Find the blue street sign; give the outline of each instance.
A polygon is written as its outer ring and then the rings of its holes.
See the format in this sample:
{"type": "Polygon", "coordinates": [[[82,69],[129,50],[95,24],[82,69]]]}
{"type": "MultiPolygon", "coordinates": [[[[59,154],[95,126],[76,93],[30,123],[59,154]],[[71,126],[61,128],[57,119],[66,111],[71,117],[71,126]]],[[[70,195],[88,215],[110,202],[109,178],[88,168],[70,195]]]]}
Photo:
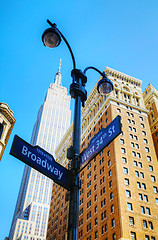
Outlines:
{"type": "Polygon", "coordinates": [[[55,161],[54,157],[43,149],[38,146],[33,146],[26,142],[22,139],[16,135],[15,135],[11,149],[10,154],[22,161],[33,168],[45,175],[61,186],[68,190],[70,190],[70,186],[71,176],[70,170],[67,169],[55,161]]]}
{"type": "Polygon", "coordinates": [[[121,117],[118,115],[106,128],[102,128],[91,140],[89,145],[80,155],[80,170],[78,171],[81,171],[94,157],[104,148],[112,141],[122,132],[121,117]]]}

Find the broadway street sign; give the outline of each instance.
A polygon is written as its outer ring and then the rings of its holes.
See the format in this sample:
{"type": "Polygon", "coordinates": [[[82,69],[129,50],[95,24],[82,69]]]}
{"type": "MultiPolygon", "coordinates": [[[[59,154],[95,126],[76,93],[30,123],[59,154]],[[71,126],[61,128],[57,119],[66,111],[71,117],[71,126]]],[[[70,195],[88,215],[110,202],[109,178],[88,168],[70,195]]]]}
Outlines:
{"type": "Polygon", "coordinates": [[[33,168],[45,175],[61,186],[68,190],[70,190],[71,172],[67,169],[55,161],[54,157],[47,152],[43,149],[38,146],[32,146],[16,135],[15,135],[11,149],[10,154],[22,161],[33,168]]]}
{"type": "Polygon", "coordinates": [[[121,126],[121,118],[119,115],[105,128],[103,128],[91,139],[90,144],[80,155],[80,170],[78,171],[81,171],[94,157],[104,148],[112,141],[122,132],[121,126]]]}

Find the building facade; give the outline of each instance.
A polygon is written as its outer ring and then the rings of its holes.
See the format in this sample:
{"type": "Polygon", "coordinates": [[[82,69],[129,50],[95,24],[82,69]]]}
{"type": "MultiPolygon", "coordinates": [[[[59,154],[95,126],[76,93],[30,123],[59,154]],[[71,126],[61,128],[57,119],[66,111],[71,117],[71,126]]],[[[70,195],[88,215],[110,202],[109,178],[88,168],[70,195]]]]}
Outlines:
{"type": "Polygon", "coordinates": [[[150,126],[153,139],[156,152],[158,159],[158,92],[150,83],[149,85],[145,90],[143,93],[143,96],[145,105],[149,112],[148,113],[148,117],[150,126]]]}
{"type": "MultiPolygon", "coordinates": [[[[140,80],[117,71],[110,68],[105,69],[109,79],[113,81],[114,87],[114,91],[106,97],[98,95],[96,85],[88,97],[85,106],[82,110],[81,139],[81,151],[88,147],[90,141],[101,129],[106,127],[117,115],[121,115],[122,129],[122,134],[120,135],[97,155],[80,173],[81,183],[79,202],[79,239],[88,240],[92,240],[96,239],[103,240],[158,240],[158,162],[154,146],[148,118],[148,111],[144,104],[141,86],[142,82],[140,80]]],[[[67,239],[68,212],[69,206],[66,200],[67,195],[66,190],[54,183],[51,199],[51,206],[49,216],[47,235],[47,240],[62,240],[67,239]]],[[[69,167],[69,162],[66,156],[66,150],[72,143],[72,125],[56,150],[56,155],[59,162],[65,166],[69,167]]]]}
{"type": "Polygon", "coordinates": [[[8,141],[14,125],[15,121],[14,114],[13,112],[6,103],[2,103],[1,101],[0,106],[0,162],[2,157],[6,146],[8,141]]]}
{"type": "MultiPolygon", "coordinates": [[[[10,231],[9,238],[11,240],[19,239],[40,240],[45,240],[46,238],[47,225],[52,187],[52,181],[48,178],[42,174],[26,165],[25,167],[17,202],[10,231]]],[[[54,83],[51,84],[47,92],[44,102],[40,108],[38,114],[37,119],[33,131],[31,141],[31,145],[37,145],[41,147],[54,156],[54,152],[56,147],[60,141],[70,124],[70,96],[67,95],[67,89],[61,85],[61,74],[60,70],[61,66],[61,60],[60,62],[59,69],[56,74],[54,83]]]]}

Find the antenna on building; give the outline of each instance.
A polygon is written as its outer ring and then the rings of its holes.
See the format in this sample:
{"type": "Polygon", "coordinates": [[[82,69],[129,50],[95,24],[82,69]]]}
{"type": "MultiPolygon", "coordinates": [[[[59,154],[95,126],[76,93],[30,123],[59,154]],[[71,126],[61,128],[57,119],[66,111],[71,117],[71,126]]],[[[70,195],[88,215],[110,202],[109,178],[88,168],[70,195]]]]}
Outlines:
{"type": "Polygon", "coordinates": [[[54,83],[60,86],[61,86],[62,82],[61,81],[62,77],[61,74],[60,70],[61,72],[61,57],[60,59],[58,71],[55,76],[55,78],[54,83]]]}

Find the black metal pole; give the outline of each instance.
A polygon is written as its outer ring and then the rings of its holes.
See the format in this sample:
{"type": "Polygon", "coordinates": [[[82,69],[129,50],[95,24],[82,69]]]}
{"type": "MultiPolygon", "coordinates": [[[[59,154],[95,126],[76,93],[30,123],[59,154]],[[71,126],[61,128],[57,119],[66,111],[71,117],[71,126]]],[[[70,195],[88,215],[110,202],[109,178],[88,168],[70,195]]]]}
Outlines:
{"type": "Polygon", "coordinates": [[[78,172],[79,168],[79,160],[80,148],[81,126],[81,104],[84,105],[84,101],[85,101],[87,97],[87,93],[85,89],[85,83],[87,78],[85,76],[80,70],[76,69],[75,69],[73,70],[72,71],[72,75],[73,81],[70,87],[70,91],[71,97],[75,99],[74,119],[73,124],[73,137],[72,141],[73,141],[72,145],[73,153],[71,164],[71,172],[73,177],[72,178],[70,192],[69,210],[68,229],[68,240],[78,240],[78,228],[79,206],[79,195],[80,181],[78,172]]]}
{"type": "Polygon", "coordinates": [[[78,95],[75,99],[75,109],[73,127],[73,142],[74,156],[72,160],[71,171],[73,176],[71,189],[70,192],[69,212],[68,231],[68,240],[78,240],[78,223],[79,203],[79,183],[78,164],[78,156],[80,152],[80,137],[81,117],[81,97],[79,96],[78,95]]]}

